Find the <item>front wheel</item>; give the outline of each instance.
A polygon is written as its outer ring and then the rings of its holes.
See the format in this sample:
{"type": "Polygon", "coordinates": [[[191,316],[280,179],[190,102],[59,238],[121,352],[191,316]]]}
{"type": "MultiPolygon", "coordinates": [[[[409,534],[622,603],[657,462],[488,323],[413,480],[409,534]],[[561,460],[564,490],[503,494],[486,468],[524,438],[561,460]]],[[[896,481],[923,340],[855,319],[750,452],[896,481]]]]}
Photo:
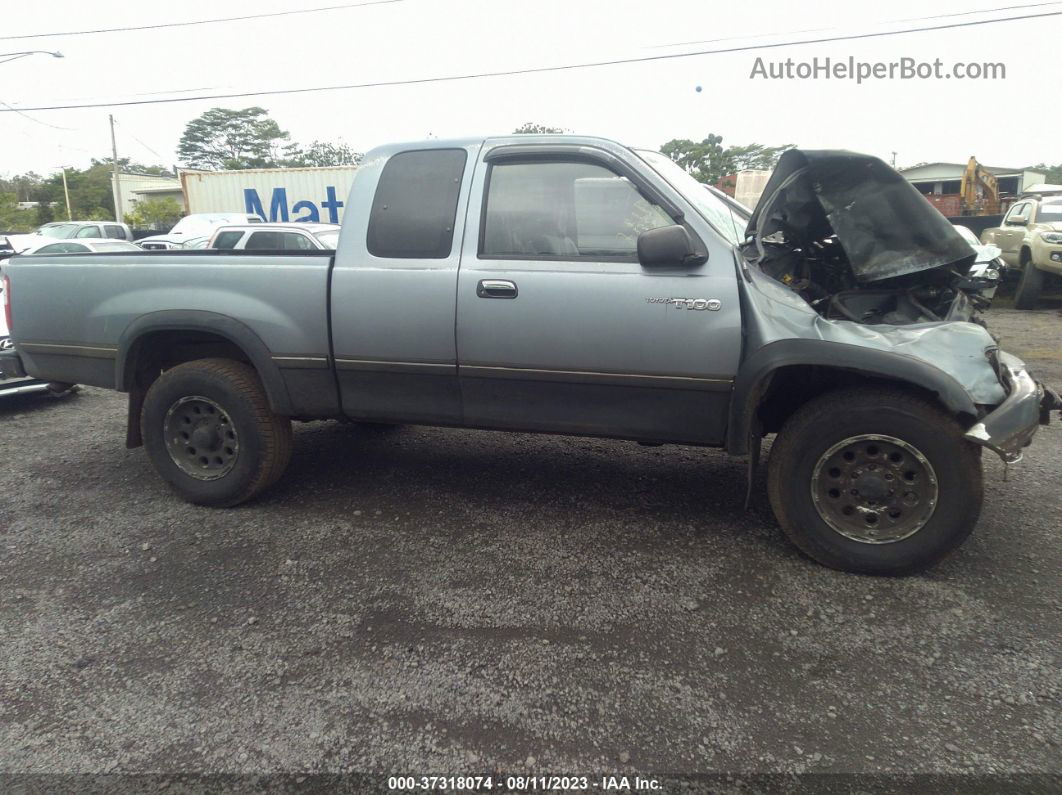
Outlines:
{"type": "Polygon", "coordinates": [[[1015,308],[1021,310],[1030,310],[1035,309],[1041,295],[1044,286],[1045,274],[1030,261],[1026,261],[1024,265],[1021,277],[1015,293],[1015,308]]]}
{"type": "Polygon", "coordinates": [[[266,394],[253,368],[246,364],[228,359],[201,359],[176,366],[162,374],[152,385],[145,396],[141,418],[142,435],[147,452],[157,472],[183,499],[196,504],[220,507],[232,506],[249,499],[277,480],[283,472],[291,456],[292,436],[290,421],[271,412],[266,394]]]}
{"type": "Polygon", "coordinates": [[[930,401],[903,391],[860,389],[833,392],[805,404],[786,422],[769,453],[768,488],[771,506],[784,532],[800,550],[826,566],[851,572],[882,575],[899,575],[917,572],[934,564],[965,541],[977,522],[983,497],[980,449],[963,439],[963,430],[956,420],[930,401]]]}

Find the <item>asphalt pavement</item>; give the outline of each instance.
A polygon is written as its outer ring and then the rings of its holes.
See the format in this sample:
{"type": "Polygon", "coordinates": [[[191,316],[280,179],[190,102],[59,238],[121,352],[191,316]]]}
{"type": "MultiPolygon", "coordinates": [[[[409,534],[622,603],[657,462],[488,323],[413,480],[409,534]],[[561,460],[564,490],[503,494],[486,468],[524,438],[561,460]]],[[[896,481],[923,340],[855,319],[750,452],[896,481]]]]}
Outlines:
{"type": "MultiPolygon", "coordinates": [[[[0,773],[362,773],[381,786],[387,774],[606,774],[679,777],[695,774],[853,774],[885,782],[894,774],[970,777],[1062,773],[1059,639],[1062,635],[1062,423],[1042,428],[1022,462],[1006,472],[996,456],[985,454],[986,500],[979,526],[965,547],[925,575],[893,580],[842,574],[811,563],[786,542],[769,511],[762,474],[751,511],[744,511],[744,465],[714,450],[574,438],[426,428],[383,429],[323,422],[296,426],[294,458],[284,479],[256,502],[226,511],[181,503],[156,476],[143,450],[124,450],[124,397],[89,387],[68,399],[17,398],[0,404],[0,773]]],[[[988,325],[1042,380],[1062,387],[1062,300],[1035,312],[992,309],[988,325]]]]}

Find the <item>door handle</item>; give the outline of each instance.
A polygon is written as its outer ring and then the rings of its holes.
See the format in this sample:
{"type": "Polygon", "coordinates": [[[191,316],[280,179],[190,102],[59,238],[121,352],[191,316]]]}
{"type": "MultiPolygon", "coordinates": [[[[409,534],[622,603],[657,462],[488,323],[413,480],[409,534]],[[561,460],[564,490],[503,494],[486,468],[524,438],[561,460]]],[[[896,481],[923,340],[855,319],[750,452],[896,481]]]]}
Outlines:
{"type": "Polygon", "coordinates": [[[518,295],[518,288],[514,282],[507,280],[494,280],[486,279],[478,282],[476,292],[478,297],[485,298],[515,299],[518,295]]]}

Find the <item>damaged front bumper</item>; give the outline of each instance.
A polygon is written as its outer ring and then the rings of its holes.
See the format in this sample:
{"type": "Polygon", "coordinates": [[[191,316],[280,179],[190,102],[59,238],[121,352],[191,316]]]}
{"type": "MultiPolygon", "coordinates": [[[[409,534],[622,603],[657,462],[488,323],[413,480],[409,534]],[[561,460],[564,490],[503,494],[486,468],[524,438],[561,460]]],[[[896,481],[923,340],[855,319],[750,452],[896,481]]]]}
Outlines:
{"type": "Polygon", "coordinates": [[[1007,390],[1007,396],[1002,403],[967,431],[964,438],[994,451],[1008,464],[1021,460],[1023,449],[1029,445],[1040,424],[1047,424],[1051,410],[1062,410],[1062,399],[1052,390],[1035,381],[1028,373],[1020,361],[1003,353],[998,364],[1000,378],[1007,390]]]}

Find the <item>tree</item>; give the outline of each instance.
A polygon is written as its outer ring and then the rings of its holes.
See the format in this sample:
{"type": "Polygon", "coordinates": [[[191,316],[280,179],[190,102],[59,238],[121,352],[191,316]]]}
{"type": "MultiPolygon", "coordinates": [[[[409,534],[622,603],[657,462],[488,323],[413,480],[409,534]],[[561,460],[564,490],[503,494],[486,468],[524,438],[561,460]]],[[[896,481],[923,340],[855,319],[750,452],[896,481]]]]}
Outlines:
{"type": "Polygon", "coordinates": [[[669,157],[699,181],[714,185],[723,178],[745,169],[769,170],[773,168],[784,151],[793,148],[793,144],[771,147],[753,143],[741,146],[722,147],[722,136],[710,134],[699,142],[686,139],[674,139],[661,146],[661,152],[669,157]]]}
{"type": "Polygon", "coordinates": [[[0,232],[27,232],[35,228],[36,214],[35,210],[29,209],[19,209],[18,204],[18,194],[11,192],[0,193],[0,232]]]}
{"type": "Polygon", "coordinates": [[[35,209],[36,216],[35,223],[38,227],[51,222],[55,221],[55,213],[49,202],[41,202],[35,209]]]}
{"type": "Polygon", "coordinates": [[[292,166],[307,166],[318,167],[352,165],[358,165],[364,155],[352,149],[348,144],[340,142],[332,143],[316,140],[303,150],[296,147],[285,164],[292,166]]]}
{"type": "Polygon", "coordinates": [[[733,172],[732,163],[722,146],[722,137],[710,133],[708,137],[697,143],[688,139],[674,139],[661,146],[661,152],[669,157],[698,181],[709,184],[714,184],[724,176],[733,172]]]}
{"type": "Polygon", "coordinates": [[[17,201],[25,202],[30,201],[41,201],[41,188],[43,181],[42,177],[31,171],[24,174],[18,174],[8,178],[0,177],[0,193],[15,193],[17,201]]]}
{"type": "Polygon", "coordinates": [[[527,122],[514,130],[512,134],[562,134],[570,131],[558,127],[551,127],[532,122],[527,122]]]}
{"type": "Polygon", "coordinates": [[[736,171],[747,170],[769,170],[773,169],[782,153],[795,146],[792,144],[770,147],[754,143],[743,146],[736,146],[730,147],[726,150],[727,156],[732,159],[736,171]]]}
{"type": "Polygon", "coordinates": [[[183,215],[183,208],[175,199],[167,197],[160,199],[150,199],[137,202],[133,210],[124,216],[124,221],[132,227],[141,228],[166,229],[172,228],[183,215]]]}
{"type": "MultiPolygon", "coordinates": [[[[112,186],[112,169],[109,161],[95,160],[89,168],[84,170],[68,169],[66,175],[73,220],[115,220],[112,186]]],[[[65,217],[65,199],[61,173],[56,173],[42,183],[42,201],[55,203],[64,209],[61,214],[65,217]]]]}
{"type": "Polygon", "coordinates": [[[282,145],[291,138],[260,106],[238,110],[212,108],[187,124],[178,146],[178,156],[188,167],[210,169],[241,169],[277,166],[281,160],[282,145]]]}
{"type": "Polygon", "coordinates": [[[1049,184],[1062,184],[1062,163],[1053,166],[1049,166],[1043,163],[1041,163],[1033,167],[1033,170],[1045,172],[1045,181],[1049,184]]]}
{"type": "MultiPolygon", "coordinates": [[[[160,176],[174,176],[173,172],[165,166],[159,165],[144,165],[129,158],[118,158],[118,164],[120,172],[160,176]]],[[[94,166],[103,165],[112,170],[113,158],[101,158],[103,159],[92,158],[90,163],[94,166]]]]}

